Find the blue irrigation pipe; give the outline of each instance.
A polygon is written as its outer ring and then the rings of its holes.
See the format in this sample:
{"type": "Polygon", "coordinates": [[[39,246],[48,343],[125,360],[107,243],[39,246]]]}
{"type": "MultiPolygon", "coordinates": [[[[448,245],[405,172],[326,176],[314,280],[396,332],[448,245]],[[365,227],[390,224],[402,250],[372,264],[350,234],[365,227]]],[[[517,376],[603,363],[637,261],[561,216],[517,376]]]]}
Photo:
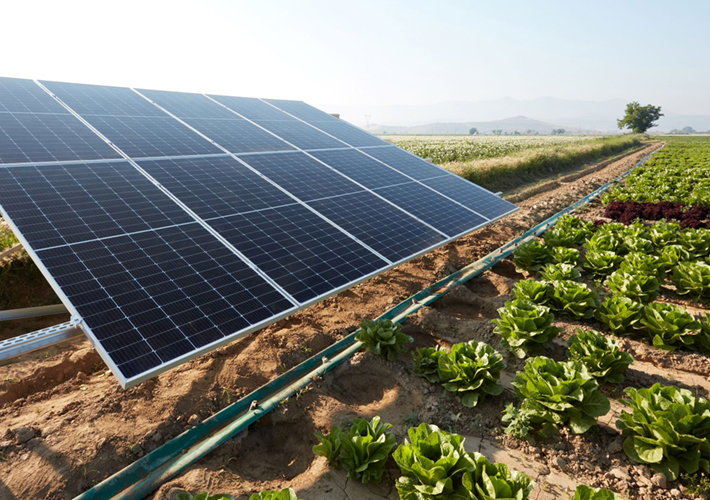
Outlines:
{"type": "MultiPolygon", "coordinates": [[[[289,398],[352,356],[362,348],[362,344],[356,340],[357,330],[322,351],[173,439],[75,498],[75,500],[142,499],[170,479],[274,409],[284,400],[289,398]]],[[[513,253],[517,246],[542,234],[560,218],[601,195],[614,184],[621,181],[633,170],[643,165],[653,153],[638,162],[633,168],[606,184],[484,257],[415,294],[384,313],[377,319],[388,319],[400,323],[416,311],[440,298],[456,287],[479,275],[513,253]]]]}

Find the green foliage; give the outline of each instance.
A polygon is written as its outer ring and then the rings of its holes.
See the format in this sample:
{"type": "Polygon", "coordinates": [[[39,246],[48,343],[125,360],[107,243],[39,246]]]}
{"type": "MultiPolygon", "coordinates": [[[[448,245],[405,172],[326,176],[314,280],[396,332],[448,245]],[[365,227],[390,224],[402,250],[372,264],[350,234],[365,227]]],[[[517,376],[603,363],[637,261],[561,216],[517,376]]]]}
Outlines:
{"type": "Polygon", "coordinates": [[[710,354],[710,314],[706,313],[705,320],[700,323],[700,331],[698,335],[694,337],[694,348],[705,354],[710,354]]]}
{"type": "Polygon", "coordinates": [[[622,257],[613,251],[607,250],[600,250],[591,248],[586,251],[583,268],[592,274],[598,276],[607,276],[617,269],[622,260],[622,257]]]}
{"type": "Polygon", "coordinates": [[[396,438],[391,432],[387,432],[392,426],[387,423],[382,423],[377,415],[370,420],[359,419],[355,418],[345,433],[339,426],[333,426],[330,433],[327,437],[320,433],[315,433],[321,444],[313,447],[313,451],[317,455],[326,457],[330,464],[337,468],[341,466],[347,471],[350,478],[359,480],[364,483],[379,483],[384,472],[387,459],[396,446],[396,438]]]}
{"type": "Polygon", "coordinates": [[[649,237],[646,226],[640,223],[634,223],[625,228],[622,233],[624,251],[629,252],[645,253],[652,252],[654,248],[653,244],[649,237]]]}
{"type": "Polygon", "coordinates": [[[402,333],[402,326],[387,319],[381,319],[376,321],[368,320],[362,322],[359,327],[361,331],[357,334],[356,339],[361,342],[369,350],[377,355],[382,356],[391,361],[397,360],[400,354],[407,351],[407,344],[413,342],[412,338],[402,333]]]}
{"type": "Polygon", "coordinates": [[[694,336],[690,333],[700,331],[701,324],[695,317],[676,305],[665,303],[651,303],[644,307],[640,321],[646,334],[655,347],[664,350],[672,351],[682,347],[691,348],[694,343],[694,336]]]}
{"type": "Polygon", "coordinates": [[[278,491],[267,490],[259,493],[252,494],[249,498],[249,500],[298,500],[297,496],[294,490],[290,488],[288,488],[278,491]]]}
{"type": "Polygon", "coordinates": [[[541,271],[541,278],[546,281],[581,281],[581,274],[573,265],[567,264],[547,264],[541,271]]]}
{"type": "Polygon", "coordinates": [[[645,106],[641,106],[637,100],[627,104],[624,116],[617,121],[618,129],[629,129],[634,133],[644,133],[649,129],[655,126],[658,119],[663,116],[660,106],[654,106],[649,104],[645,106]]]}
{"type": "Polygon", "coordinates": [[[544,437],[549,437],[555,434],[561,425],[568,425],[574,434],[582,434],[596,424],[596,418],[604,415],[610,410],[610,404],[607,398],[597,390],[598,384],[581,362],[575,360],[563,362],[558,362],[545,357],[535,357],[527,361],[523,372],[518,372],[512,383],[521,402],[519,410],[524,413],[530,424],[544,437]]]}
{"type": "Polygon", "coordinates": [[[585,331],[578,329],[576,335],[572,335],[568,341],[570,358],[575,359],[583,363],[591,376],[601,383],[619,383],[623,382],[625,370],[635,361],[629,353],[620,350],[618,341],[593,330],[585,331]]]}
{"type": "Polygon", "coordinates": [[[626,250],[623,237],[620,233],[613,229],[608,229],[604,226],[601,227],[604,228],[598,231],[589,239],[585,245],[586,250],[605,251],[619,253],[624,253],[626,250]]]}
{"type": "Polygon", "coordinates": [[[527,440],[530,436],[533,425],[530,420],[530,414],[519,407],[509,403],[504,410],[504,414],[501,421],[508,424],[504,430],[506,434],[508,434],[518,439],[527,440]]]}
{"type": "Polygon", "coordinates": [[[552,258],[550,249],[543,243],[537,240],[532,240],[519,246],[515,252],[513,257],[514,263],[518,272],[538,272],[545,264],[550,262],[552,258]]]}
{"type": "Polygon", "coordinates": [[[586,284],[569,281],[557,281],[551,283],[549,290],[550,304],[551,309],[575,319],[589,319],[593,317],[595,311],[601,303],[599,295],[597,292],[589,288],[586,284]]]}
{"type": "Polygon", "coordinates": [[[19,241],[14,234],[12,230],[8,227],[4,225],[0,225],[0,251],[18,245],[19,241]]]}
{"type": "Polygon", "coordinates": [[[492,500],[496,499],[517,500],[527,500],[535,484],[527,475],[510,469],[503,463],[491,463],[483,454],[466,452],[464,448],[464,438],[459,435],[446,432],[433,425],[424,423],[415,428],[408,429],[408,438],[395,451],[394,458],[402,473],[396,484],[399,495],[402,500],[492,500]]]}
{"type": "Polygon", "coordinates": [[[575,248],[559,247],[554,247],[552,250],[552,259],[554,263],[563,264],[569,264],[573,266],[577,266],[581,261],[581,256],[579,250],[575,248]]]}
{"type": "Polygon", "coordinates": [[[652,243],[656,248],[661,249],[674,244],[678,241],[678,235],[680,232],[680,225],[676,223],[672,223],[665,221],[660,221],[651,225],[648,229],[648,237],[652,243]]]}
{"type": "MultiPolygon", "coordinates": [[[[570,248],[575,246],[578,242],[580,233],[576,230],[572,228],[564,228],[555,226],[544,233],[544,242],[549,248],[562,247],[566,247],[570,248]]],[[[585,237],[582,234],[582,239],[585,237]]]]}
{"type": "Polygon", "coordinates": [[[683,295],[689,294],[697,298],[706,300],[710,300],[710,265],[701,261],[693,262],[681,262],[677,264],[672,271],[671,280],[676,287],[676,293],[683,295]]]}
{"type": "Polygon", "coordinates": [[[502,393],[503,387],[497,383],[501,372],[506,366],[501,355],[487,343],[472,341],[454,344],[450,352],[438,358],[438,377],[446,390],[457,393],[461,398],[462,404],[467,407],[475,407],[482,396],[489,395],[496,396],[502,393]]]}
{"type": "Polygon", "coordinates": [[[533,280],[519,280],[516,284],[512,291],[512,296],[514,299],[525,300],[541,305],[545,305],[548,301],[549,289],[549,283],[533,280]]]}
{"type": "Polygon", "coordinates": [[[694,255],[698,258],[704,257],[710,255],[710,230],[706,229],[688,229],[679,234],[679,244],[683,246],[690,253],[694,255]]]}
{"type": "Polygon", "coordinates": [[[432,383],[436,383],[440,382],[438,369],[439,363],[439,358],[447,354],[447,351],[439,346],[435,347],[416,348],[412,354],[413,364],[413,373],[418,376],[425,378],[432,383]]]}
{"type": "Polygon", "coordinates": [[[650,465],[657,472],[661,472],[671,481],[676,480],[681,472],[693,473],[701,469],[709,473],[708,459],[710,455],[710,403],[705,399],[696,396],[690,391],[673,386],[664,386],[658,383],[647,389],[635,389],[630,387],[625,389],[626,397],[620,401],[631,409],[632,413],[622,412],[616,424],[626,438],[624,448],[627,455],[636,462],[650,465]]]}
{"type": "Polygon", "coordinates": [[[596,312],[595,317],[612,333],[616,335],[626,335],[632,332],[639,324],[642,315],[643,305],[627,297],[616,295],[610,295],[604,301],[596,312]]]}
{"type": "Polygon", "coordinates": [[[584,485],[578,485],[575,492],[574,500],[622,500],[622,497],[610,490],[603,488],[594,488],[584,485]]]}
{"type": "Polygon", "coordinates": [[[624,271],[652,276],[656,276],[660,280],[664,279],[666,272],[666,267],[662,260],[658,257],[651,254],[636,252],[625,255],[618,270],[624,271]]]}
{"type": "Polygon", "coordinates": [[[657,298],[660,287],[660,283],[657,277],[653,275],[642,274],[635,271],[621,270],[617,270],[608,277],[604,284],[613,292],[619,295],[627,297],[639,302],[646,303],[651,302],[657,298]]]}
{"type": "MultiPolygon", "coordinates": [[[[224,494],[220,494],[210,495],[209,492],[203,492],[198,494],[194,496],[187,492],[181,492],[176,495],[176,500],[235,500],[232,495],[224,494]]],[[[250,500],[254,500],[254,495],[250,496],[250,500]]],[[[256,497],[257,500],[262,497],[256,497]]]]}
{"type": "Polygon", "coordinates": [[[659,256],[661,262],[665,265],[666,269],[671,269],[677,265],[677,263],[691,260],[694,257],[681,245],[670,245],[661,249],[659,256]]]}
{"type": "Polygon", "coordinates": [[[504,345],[518,358],[523,358],[533,351],[539,350],[546,344],[550,343],[559,334],[559,329],[551,325],[554,318],[548,307],[536,304],[526,300],[517,299],[506,303],[504,307],[497,310],[501,318],[492,320],[496,326],[494,332],[502,336],[504,345]]]}

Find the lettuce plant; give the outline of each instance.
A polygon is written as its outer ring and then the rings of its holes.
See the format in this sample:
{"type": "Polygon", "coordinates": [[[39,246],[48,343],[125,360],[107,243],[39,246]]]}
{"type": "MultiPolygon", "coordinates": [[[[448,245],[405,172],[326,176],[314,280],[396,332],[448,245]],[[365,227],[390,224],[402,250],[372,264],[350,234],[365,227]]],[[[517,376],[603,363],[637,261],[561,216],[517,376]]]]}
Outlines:
{"type": "Polygon", "coordinates": [[[575,229],[569,228],[554,227],[545,232],[544,239],[545,243],[549,248],[560,247],[574,247],[578,242],[578,233],[575,229]]]}
{"type": "Polygon", "coordinates": [[[473,456],[476,465],[476,469],[472,476],[464,475],[464,483],[466,487],[470,477],[473,487],[469,489],[474,493],[471,498],[486,500],[503,499],[527,500],[535,486],[535,482],[526,474],[512,470],[505,463],[492,463],[482,454],[474,452],[473,456]]]}
{"type": "Polygon", "coordinates": [[[595,318],[605,325],[611,334],[620,335],[628,335],[638,326],[642,315],[643,305],[627,297],[616,295],[609,295],[603,302],[595,314],[595,318]]]}
{"type": "Polygon", "coordinates": [[[710,444],[710,403],[706,399],[695,396],[691,391],[673,386],[664,386],[658,383],[647,389],[625,388],[626,397],[620,402],[629,407],[633,413],[622,412],[616,424],[626,438],[624,445],[624,449],[629,458],[639,463],[650,465],[655,471],[665,474],[668,480],[675,481],[681,472],[694,473],[701,469],[709,474],[710,444]]]}
{"type": "Polygon", "coordinates": [[[622,260],[622,256],[619,255],[612,251],[592,249],[588,249],[585,255],[585,259],[583,263],[583,268],[593,275],[600,276],[605,276],[610,274],[616,270],[622,260]]]}
{"type": "Polygon", "coordinates": [[[664,279],[666,273],[666,269],[665,265],[661,259],[655,255],[637,252],[626,254],[623,259],[619,268],[620,270],[655,276],[660,280],[664,279]]]}
{"type": "Polygon", "coordinates": [[[581,258],[579,250],[575,248],[559,247],[555,247],[551,249],[552,255],[552,262],[560,264],[569,264],[573,266],[579,265],[581,258]]]}
{"type": "Polygon", "coordinates": [[[641,320],[643,330],[656,348],[664,350],[672,351],[681,347],[692,348],[694,341],[694,336],[690,333],[699,331],[701,327],[700,323],[695,317],[676,305],[665,303],[651,303],[644,307],[641,320]]]}
{"type": "Polygon", "coordinates": [[[524,371],[518,372],[512,383],[521,402],[520,411],[525,414],[529,422],[543,437],[549,437],[555,434],[561,425],[568,425],[574,434],[582,434],[596,424],[596,418],[605,415],[610,409],[609,400],[598,390],[598,384],[581,362],[575,360],[560,362],[544,357],[537,357],[527,360],[524,371]]]}
{"type": "Polygon", "coordinates": [[[705,354],[710,354],[710,314],[706,313],[705,318],[700,324],[700,330],[697,336],[694,337],[694,348],[705,354]]]}
{"type": "Polygon", "coordinates": [[[680,233],[679,238],[679,244],[681,245],[692,254],[700,258],[704,257],[710,254],[710,230],[706,229],[689,229],[680,233]]]}
{"type": "Polygon", "coordinates": [[[382,356],[391,361],[397,360],[400,354],[407,351],[407,344],[413,342],[413,338],[402,333],[402,326],[387,319],[381,319],[376,321],[368,320],[362,322],[359,327],[361,331],[355,336],[358,341],[362,342],[365,347],[377,355],[382,356]]]}
{"type": "Polygon", "coordinates": [[[648,230],[648,237],[656,248],[662,248],[674,244],[678,241],[678,235],[680,231],[680,225],[675,223],[671,223],[664,221],[660,221],[650,226],[648,230]]]}
{"type": "Polygon", "coordinates": [[[599,306],[601,301],[597,292],[589,288],[586,284],[569,281],[557,281],[551,283],[549,290],[550,292],[549,300],[551,309],[557,312],[560,312],[574,319],[589,319],[593,317],[595,311],[599,306]]]}
{"type": "Polygon", "coordinates": [[[268,490],[253,494],[249,498],[249,500],[299,500],[294,490],[290,488],[287,488],[279,491],[274,491],[268,490]]]}
{"type": "Polygon", "coordinates": [[[569,264],[546,264],[541,271],[541,278],[546,281],[581,281],[581,274],[575,267],[569,264]]]}
{"type": "Polygon", "coordinates": [[[662,248],[659,254],[660,261],[665,265],[666,269],[671,269],[677,265],[677,263],[691,260],[693,257],[682,245],[670,245],[669,246],[662,248]]]}
{"type": "Polygon", "coordinates": [[[517,272],[537,272],[547,263],[551,261],[551,251],[545,244],[537,240],[533,240],[524,243],[518,247],[514,254],[513,260],[516,266],[517,272]]]}
{"type": "Polygon", "coordinates": [[[622,500],[622,497],[613,491],[603,488],[592,488],[586,485],[578,485],[575,491],[575,495],[573,500],[622,500]]]}
{"type": "Polygon", "coordinates": [[[651,302],[657,298],[660,287],[660,281],[653,275],[642,274],[635,271],[621,270],[617,270],[608,277],[604,284],[613,292],[619,295],[624,296],[643,303],[651,302]]]}
{"type": "Polygon", "coordinates": [[[512,301],[506,302],[505,307],[497,310],[501,318],[492,321],[496,325],[494,332],[502,336],[504,345],[518,358],[522,358],[532,351],[541,349],[543,345],[550,343],[559,334],[559,329],[551,325],[554,317],[549,308],[529,301],[517,299],[512,301]]]}
{"type": "Polygon", "coordinates": [[[646,228],[643,224],[633,224],[628,226],[624,232],[623,239],[624,249],[629,252],[640,252],[647,253],[653,251],[654,247],[652,242],[649,238],[646,228]]]}
{"type": "Polygon", "coordinates": [[[545,305],[548,300],[549,283],[535,280],[519,280],[516,284],[512,291],[512,296],[514,299],[525,300],[541,305],[545,305]]]}
{"type": "Polygon", "coordinates": [[[396,438],[391,432],[387,432],[392,426],[387,423],[382,423],[377,415],[370,420],[354,419],[347,431],[343,431],[339,426],[333,426],[328,437],[316,432],[316,436],[322,444],[312,447],[316,455],[325,456],[332,465],[337,468],[341,466],[347,471],[350,478],[359,480],[365,483],[380,482],[385,469],[387,459],[396,446],[396,438]]]}
{"type": "Polygon", "coordinates": [[[464,450],[464,440],[462,436],[446,432],[433,425],[422,423],[418,427],[409,429],[408,438],[394,452],[394,459],[403,474],[396,482],[396,488],[402,500],[426,500],[438,498],[465,499],[473,499],[471,487],[476,466],[475,458],[464,450]],[[463,482],[466,475],[466,486],[463,482]]]}
{"type": "Polygon", "coordinates": [[[440,382],[438,369],[439,363],[439,359],[443,356],[447,355],[447,351],[439,346],[435,347],[416,348],[412,354],[413,364],[413,373],[418,376],[425,378],[432,383],[436,383],[440,382]]]}
{"type": "Polygon", "coordinates": [[[450,392],[456,392],[461,398],[462,404],[467,407],[475,407],[482,396],[489,395],[496,396],[502,394],[503,386],[499,385],[500,372],[505,369],[506,365],[501,355],[487,343],[472,341],[454,344],[451,348],[450,352],[439,357],[438,362],[438,376],[445,389],[450,392]]]}
{"type": "Polygon", "coordinates": [[[695,297],[706,300],[710,300],[710,266],[704,262],[700,261],[694,262],[679,262],[672,271],[671,280],[676,287],[676,293],[683,295],[689,294],[695,297]]]}
{"type": "Polygon", "coordinates": [[[572,335],[568,341],[570,358],[582,362],[586,367],[590,375],[602,383],[619,383],[623,382],[625,370],[635,361],[629,353],[620,350],[617,339],[609,338],[594,330],[585,331],[578,329],[576,335],[572,335]]]}
{"type": "Polygon", "coordinates": [[[605,225],[603,230],[601,230],[594,234],[587,242],[585,246],[587,250],[606,251],[621,253],[625,252],[624,238],[621,235],[611,230],[607,230],[605,225]]]}

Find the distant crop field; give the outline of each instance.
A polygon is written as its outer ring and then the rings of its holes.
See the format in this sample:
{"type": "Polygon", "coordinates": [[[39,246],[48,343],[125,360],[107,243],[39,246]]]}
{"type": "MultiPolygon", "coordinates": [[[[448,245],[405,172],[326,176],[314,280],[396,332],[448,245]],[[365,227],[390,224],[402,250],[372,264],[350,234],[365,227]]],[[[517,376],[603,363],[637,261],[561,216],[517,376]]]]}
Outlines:
{"type": "Polygon", "coordinates": [[[590,143],[599,139],[602,136],[582,135],[528,136],[455,136],[449,135],[435,136],[423,135],[417,136],[383,135],[382,138],[419,156],[432,159],[436,164],[458,161],[467,161],[505,156],[525,150],[590,143]]]}

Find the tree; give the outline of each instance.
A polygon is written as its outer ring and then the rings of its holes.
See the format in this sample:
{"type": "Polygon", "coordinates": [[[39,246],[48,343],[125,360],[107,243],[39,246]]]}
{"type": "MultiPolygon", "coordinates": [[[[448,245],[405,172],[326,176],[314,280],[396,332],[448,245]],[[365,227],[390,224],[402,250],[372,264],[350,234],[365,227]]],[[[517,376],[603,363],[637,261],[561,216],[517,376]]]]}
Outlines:
{"type": "Polygon", "coordinates": [[[627,104],[624,118],[617,120],[619,129],[629,128],[635,133],[645,133],[647,130],[656,125],[656,121],[661,117],[664,116],[661,112],[661,107],[650,105],[642,106],[636,101],[627,104]]]}
{"type": "Polygon", "coordinates": [[[696,132],[692,127],[688,126],[682,128],[680,132],[684,134],[692,134],[696,132]]]}
{"type": "Polygon", "coordinates": [[[478,133],[478,129],[475,127],[473,127],[469,129],[469,135],[474,135],[478,133]]]}
{"type": "Polygon", "coordinates": [[[552,131],[552,135],[564,135],[566,131],[566,130],[562,128],[558,129],[553,129],[552,131]]]}

